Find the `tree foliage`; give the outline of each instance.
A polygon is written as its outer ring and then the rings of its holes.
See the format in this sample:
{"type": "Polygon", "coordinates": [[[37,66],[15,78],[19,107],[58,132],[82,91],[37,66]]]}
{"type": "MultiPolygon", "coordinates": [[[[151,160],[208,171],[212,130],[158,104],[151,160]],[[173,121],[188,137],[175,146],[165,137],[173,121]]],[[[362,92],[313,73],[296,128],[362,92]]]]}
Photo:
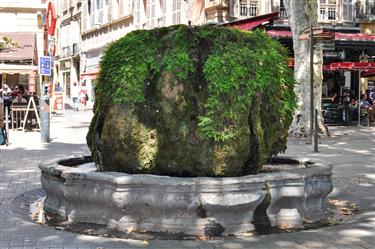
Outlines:
{"type": "Polygon", "coordinates": [[[17,47],[18,45],[15,41],[10,38],[6,36],[4,36],[0,38],[0,52],[5,49],[9,46],[13,46],[17,47]]]}

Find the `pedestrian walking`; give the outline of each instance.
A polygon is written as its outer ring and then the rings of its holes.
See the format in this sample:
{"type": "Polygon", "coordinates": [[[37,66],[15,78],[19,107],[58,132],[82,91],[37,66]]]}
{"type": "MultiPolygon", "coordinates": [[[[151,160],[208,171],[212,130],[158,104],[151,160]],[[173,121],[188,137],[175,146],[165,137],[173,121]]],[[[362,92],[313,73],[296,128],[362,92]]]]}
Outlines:
{"type": "Polygon", "coordinates": [[[79,95],[80,101],[82,108],[83,111],[86,111],[86,106],[88,99],[88,95],[86,86],[85,82],[82,82],[79,95]]]}
{"type": "Polygon", "coordinates": [[[55,82],[55,92],[62,92],[63,90],[59,82],[55,82]]]}
{"type": "Polygon", "coordinates": [[[71,95],[72,101],[73,111],[77,111],[80,109],[78,108],[79,102],[79,94],[80,90],[78,86],[78,83],[76,82],[74,82],[71,90],[71,95]]]}

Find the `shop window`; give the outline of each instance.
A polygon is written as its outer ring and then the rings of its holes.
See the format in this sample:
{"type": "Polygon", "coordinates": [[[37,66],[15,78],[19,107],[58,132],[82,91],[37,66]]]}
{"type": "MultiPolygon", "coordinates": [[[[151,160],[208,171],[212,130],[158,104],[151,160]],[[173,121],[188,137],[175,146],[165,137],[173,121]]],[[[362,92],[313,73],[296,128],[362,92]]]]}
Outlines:
{"type": "Polygon", "coordinates": [[[284,20],[288,18],[287,15],[286,8],[285,10],[284,0],[280,0],[280,4],[279,17],[282,20],[284,20]]]}
{"type": "Polygon", "coordinates": [[[354,11],[353,4],[353,0],[343,0],[343,20],[345,21],[349,21],[349,22],[353,21],[353,9],[354,11]]]}
{"type": "Polygon", "coordinates": [[[240,18],[245,18],[257,16],[259,11],[259,1],[255,0],[241,0],[240,3],[239,8],[240,18]]]}
{"type": "Polygon", "coordinates": [[[333,21],[337,20],[338,14],[338,10],[339,8],[337,4],[337,0],[320,0],[319,5],[319,17],[320,21],[333,21]]]}

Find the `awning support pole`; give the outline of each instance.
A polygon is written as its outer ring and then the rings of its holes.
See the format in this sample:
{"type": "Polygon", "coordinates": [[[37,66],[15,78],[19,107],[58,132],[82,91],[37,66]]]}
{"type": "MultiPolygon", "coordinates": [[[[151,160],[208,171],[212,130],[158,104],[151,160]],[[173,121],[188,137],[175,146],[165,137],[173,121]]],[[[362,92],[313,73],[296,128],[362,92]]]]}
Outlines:
{"type": "Polygon", "coordinates": [[[358,127],[362,126],[361,125],[360,121],[361,113],[360,105],[361,103],[361,70],[357,71],[359,72],[358,81],[359,79],[358,88],[358,127]]]}

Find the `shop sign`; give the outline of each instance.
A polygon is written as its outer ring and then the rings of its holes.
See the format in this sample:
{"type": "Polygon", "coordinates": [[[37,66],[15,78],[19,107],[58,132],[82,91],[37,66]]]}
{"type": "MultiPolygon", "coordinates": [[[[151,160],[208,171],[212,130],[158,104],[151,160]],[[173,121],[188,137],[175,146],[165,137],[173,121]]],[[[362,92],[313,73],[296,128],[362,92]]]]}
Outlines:
{"type": "Polygon", "coordinates": [[[320,49],[326,51],[334,51],[335,49],[335,44],[333,43],[317,43],[318,44],[314,45],[314,48],[320,49]]]}
{"type": "Polygon", "coordinates": [[[70,71],[71,64],[70,59],[68,60],[60,61],[60,69],[63,71],[70,71]]]}
{"type": "Polygon", "coordinates": [[[63,92],[57,92],[53,91],[52,96],[51,111],[63,111],[64,109],[64,103],[63,92]]]}
{"type": "Polygon", "coordinates": [[[49,37],[48,40],[48,51],[49,55],[54,56],[56,51],[56,41],[55,37],[49,37]]]}
{"type": "Polygon", "coordinates": [[[45,56],[41,56],[39,60],[39,71],[40,75],[44,75],[49,76],[51,75],[51,57],[45,56]]]}
{"type": "Polygon", "coordinates": [[[340,56],[340,54],[336,51],[324,51],[323,53],[324,57],[335,58],[339,58],[340,56]]]}
{"type": "Polygon", "coordinates": [[[50,36],[53,36],[55,32],[56,27],[57,17],[56,11],[53,3],[51,2],[48,3],[47,14],[47,20],[46,24],[47,28],[47,31],[50,36]]]}
{"type": "Polygon", "coordinates": [[[36,93],[35,75],[36,74],[32,73],[30,74],[29,75],[29,80],[28,84],[29,92],[32,93],[36,93]]]}

